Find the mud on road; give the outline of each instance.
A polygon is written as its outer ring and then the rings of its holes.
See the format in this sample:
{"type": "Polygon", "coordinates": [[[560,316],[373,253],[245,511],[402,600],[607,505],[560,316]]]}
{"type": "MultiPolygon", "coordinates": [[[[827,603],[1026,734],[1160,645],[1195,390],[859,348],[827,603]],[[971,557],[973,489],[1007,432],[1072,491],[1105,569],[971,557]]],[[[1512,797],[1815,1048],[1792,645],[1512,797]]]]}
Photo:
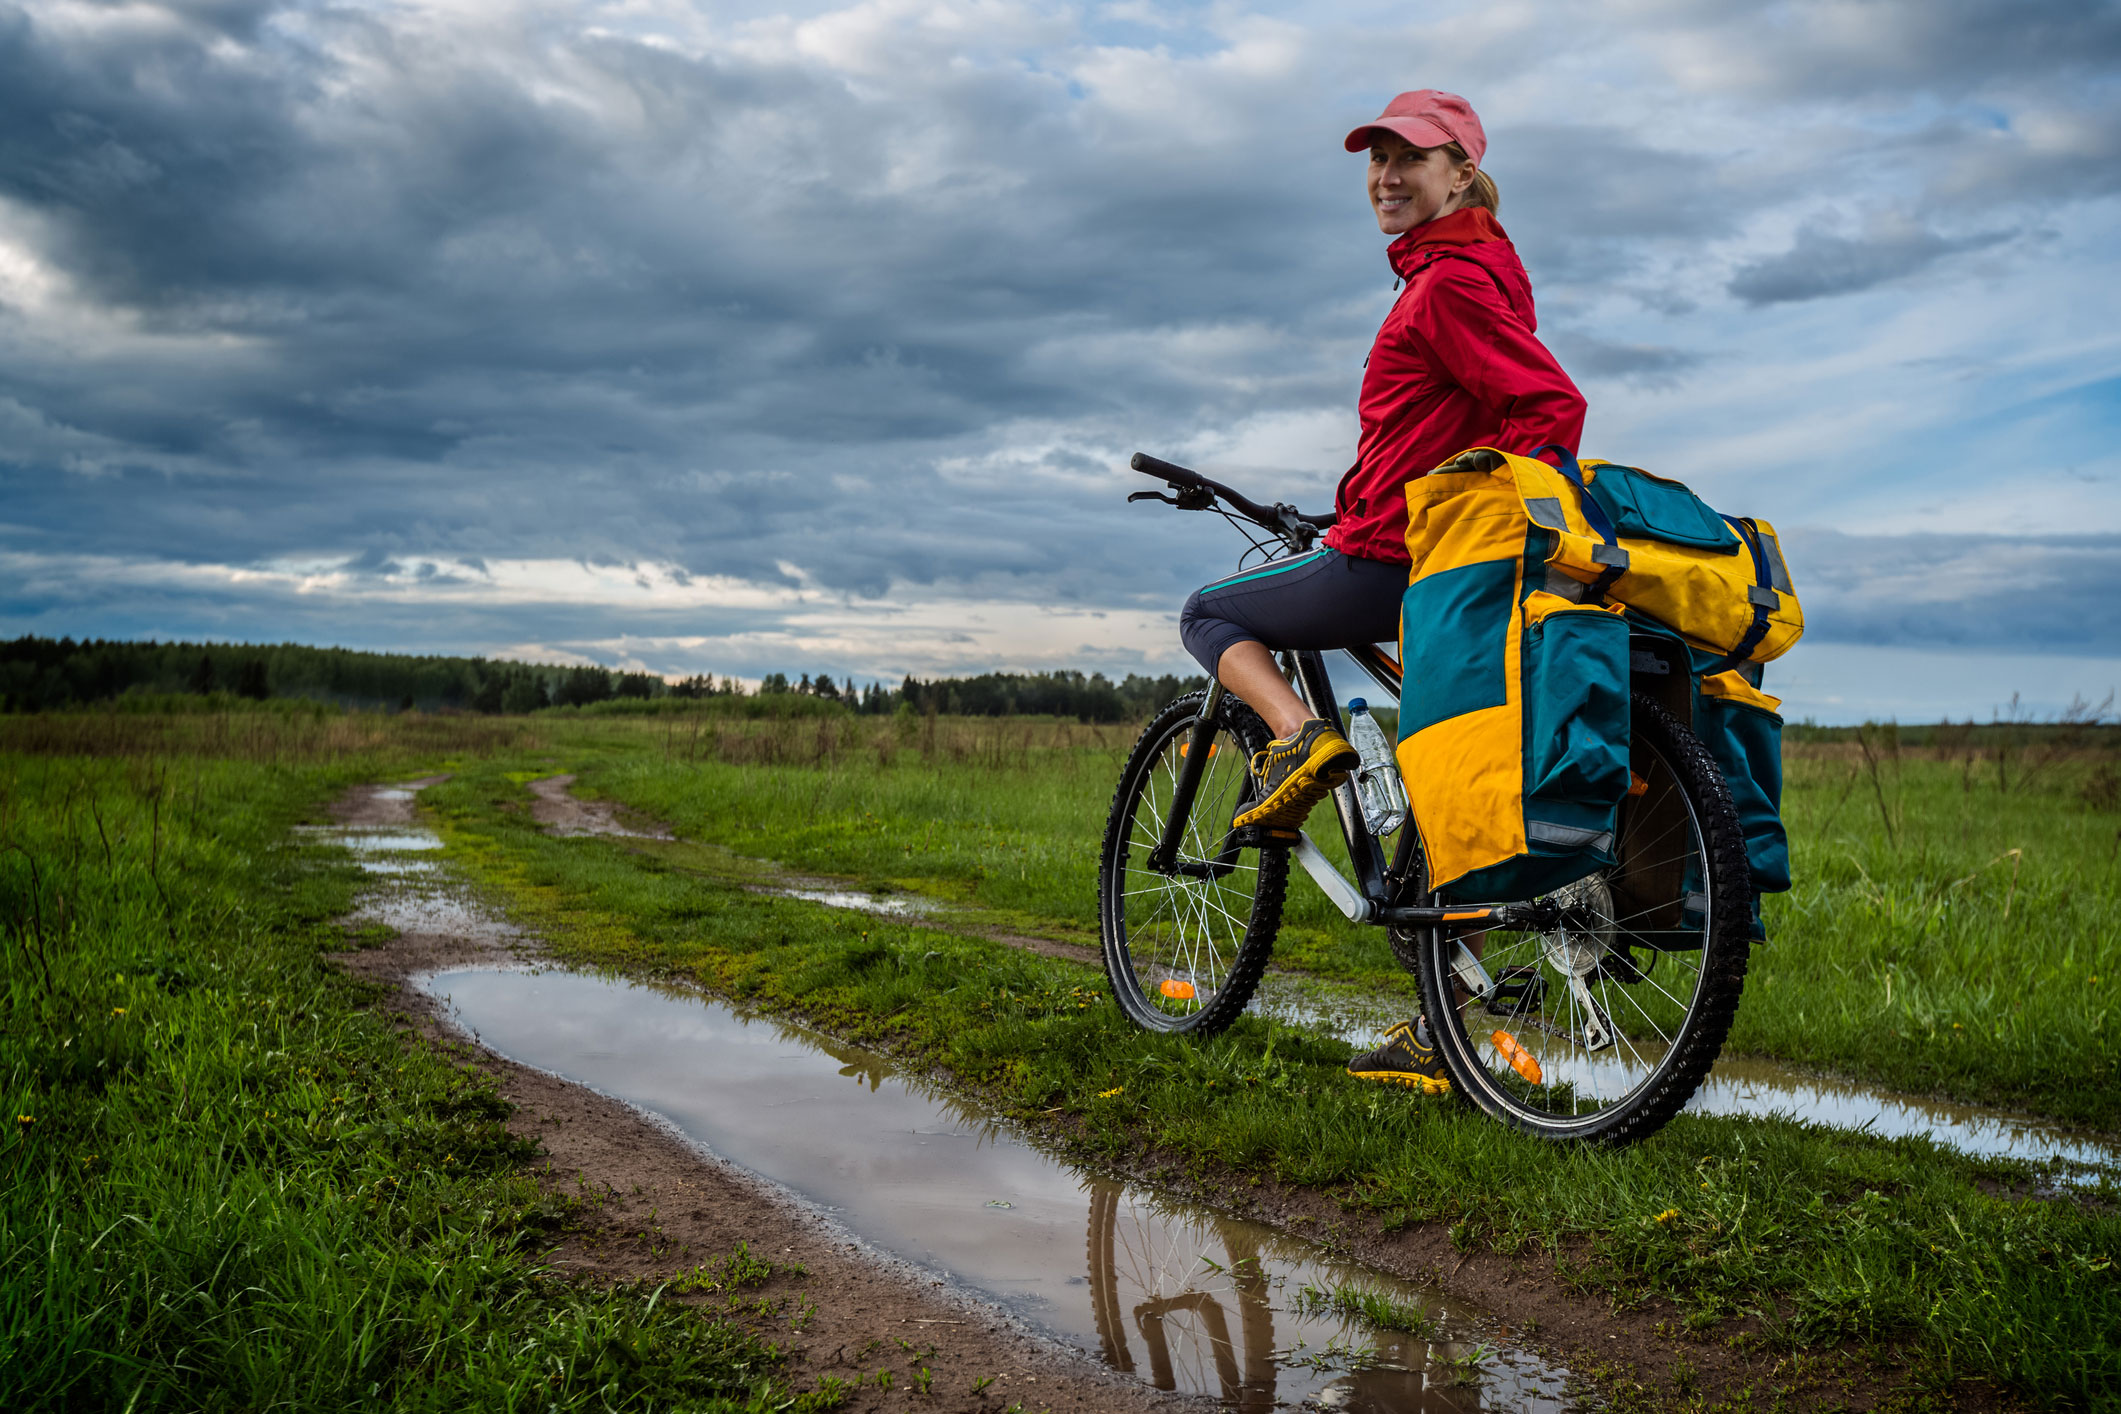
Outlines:
{"type": "MultiPolygon", "coordinates": [[[[509,1128],[541,1145],[538,1176],[550,1191],[585,1198],[587,1218],[550,1254],[551,1267],[599,1282],[662,1282],[724,1258],[740,1244],[778,1270],[743,1298],[787,1303],[781,1317],[749,1317],[758,1335],[789,1349],[787,1375],[796,1389],[813,1389],[824,1376],[857,1385],[842,1409],[997,1412],[1019,1402],[1028,1411],[1176,1411],[1214,1408],[1213,1401],[1159,1393],[1018,1328],[993,1309],[963,1298],[915,1270],[879,1260],[779,1194],[693,1148],[638,1111],[553,1076],[463,1044],[433,1001],[407,985],[418,974],[452,966],[539,963],[537,942],[468,908],[393,906],[388,895],[353,915],[350,925],[384,923],[395,930],[387,941],[337,955],[345,971],[389,987],[387,1006],[426,1044],[456,1047],[461,1063],[490,1077],[514,1109],[509,1128]],[[918,1371],[930,1370],[930,1393],[915,1390],[918,1371]],[[891,1388],[878,1388],[877,1374],[889,1371],[891,1388]]],[[[333,804],[329,816],[340,829],[382,831],[415,825],[414,795],[430,778],[393,787],[358,787],[333,804]]],[[[552,810],[551,826],[564,821],[584,833],[633,833],[624,827],[595,829],[611,815],[565,795],[563,784],[551,789],[584,811],[552,810]]],[[[699,1304],[715,1298],[693,1295],[674,1298],[699,1304]]]]}

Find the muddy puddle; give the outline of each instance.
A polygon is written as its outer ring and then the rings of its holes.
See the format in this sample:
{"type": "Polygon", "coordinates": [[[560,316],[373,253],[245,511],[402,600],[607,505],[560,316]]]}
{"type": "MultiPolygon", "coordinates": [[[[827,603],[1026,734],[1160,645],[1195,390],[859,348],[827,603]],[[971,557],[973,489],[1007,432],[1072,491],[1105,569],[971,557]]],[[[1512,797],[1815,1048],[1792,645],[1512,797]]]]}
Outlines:
{"type": "Polygon", "coordinates": [[[880,896],[856,890],[797,888],[762,888],[758,891],[776,896],[816,903],[829,907],[889,916],[920,916],[936,913],[942,907],[931,900],[910,896],[880,896]]]}
{"type": "Polygon", "coordinates": [[[1799,1121],[1868,1132],[1883,1137],[1924,1136],[1973,1156],[2044,1160],[2051,1158],[2121,1170],[2121,1141],[2071,1130],[2031,1117],[1926,1098],[1895,1095],[1829,1077],[1811,1076],[1765,1059],[1727,1057],[1720,1060],[1687,1107],[1692,1112],[1743,1115],[1776,1114],[1799,1121]]]}
{"type": "Polygon", "coordinates": [[[1328,1259],[1274,1232],[1064,1166],[959,1100],[897,1071],[887,1059],[696,995],[576,973],[482,968],[437,972],[421,981],[484,1046],[659,1114],[713,1153],[799,1194],[864,1242],[925,1268],[1152,1386],[1215,1396],[1247,1409],[1294,1405],[1368,1411],[1565,1409],[1565,1371],[1501,1339],[1480,1315],[1421,1287],[1328,1259]],[[1335,1294],[1366,1294],[1398,1307],[1382,1324],[1333,1305],[1335,1294]]]}
{"type": "Polygon", "coordinates": [[[333,827],[297,826],[296,834],[338,844],[352,852],[359,867],[372,874],[402,876],[434,873],[436,863],[418,856],[443,848],[443,841],[430,832],[392,827],[333,827]]]}
{"type": "MultiPolygon", "coordinates": [[[[1926,1137],[1972,1156],[2042,1161],[2052,1159],[2121,1170],[2121,1139],[2072,1129],[2028,1115],[1875,1089],[1857,1082],[1808,1073],[1770,1059],[1727,1056],[1720,1059],[1685,1109],[1692,1113],[1781,1117],[1886,1137],[1926,1137]]],[[[1419,1006],[1410,996],[1382,996],[1284,974],[1267,975],[1248,1009],[1257,1014],[1330,1035],[1360,1050],[1379,1044],[1385,1027],[1413,1015],[1419,1006]]],[[[1640,1072],[1618,1056],[1590,1063],[1578,1055],[1559,1063],[1548,1060],[1549,1074],[1572,1081],[1590,1092],[1616,1092],[1638,1081],[1640,1072]]]]}

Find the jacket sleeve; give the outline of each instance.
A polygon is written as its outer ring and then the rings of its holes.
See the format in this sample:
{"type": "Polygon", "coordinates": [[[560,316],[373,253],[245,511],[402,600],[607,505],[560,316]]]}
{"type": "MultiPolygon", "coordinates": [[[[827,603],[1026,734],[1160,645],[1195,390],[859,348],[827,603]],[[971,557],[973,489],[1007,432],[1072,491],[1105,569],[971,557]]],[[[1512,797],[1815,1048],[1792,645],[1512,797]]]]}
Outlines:
{"type": "Polygon", "coordinates": [[[1423,315],[1414,322],[1414,331],[1427,345],[1440,371],[1498,413],[1502,425],[1496,441],[1499,449],[1523,456],[1548,443],[1560,443],[1576,454],[1588,406],[1577,387],[1524,321],[1510,308],[1488,273],[1466,261],[1445,259],[1432,266],[1423,315]]]}

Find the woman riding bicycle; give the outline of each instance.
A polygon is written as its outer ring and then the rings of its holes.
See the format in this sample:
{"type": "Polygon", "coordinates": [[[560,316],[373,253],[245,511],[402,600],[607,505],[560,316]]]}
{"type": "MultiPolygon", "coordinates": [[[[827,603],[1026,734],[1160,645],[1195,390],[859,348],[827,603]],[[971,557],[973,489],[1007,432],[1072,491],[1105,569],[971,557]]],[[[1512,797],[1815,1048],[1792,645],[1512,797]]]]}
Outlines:
{"type": "MultiPolygon", "coordinates": [[[[1367,191],[1379,228],[1394,239],[1387,256],[1404,289],[1373,342],[1361,387],[1358,456],[1336,490],[1335,522],[1318,551],[1271,562],[1204,586],[1189,598],[1181,614],[1181,637],[1192,657],[1263,718],[1275,738],[1253,763],[1259,800],[1233,823],[1293,833],[1314,805],[1345,780],[1359,757],[1332,722],[1311,716],[1273,661],[1275,650],[1345,648],[1397,639],[1408,576],[1406,485],[1465,448],[1483,445],[1522,455],[1554,443],[1576,452],[1587,407],[1579,391],[1539,339],[1529,279],[1497,217],[1498,191],[1480,167],[1487,146],[1480,121],[1464,98],[1431,89],[1399,94],[1379,118],[1347,134],[1348,152],[1368,151],[1367,191]]],[[[1446,1088],[1443,1071],[1418,1021],[1393,1027],[1380,1048],[1350,1064],[1352,1074],[1433,1091],[1446,1088]]]]}

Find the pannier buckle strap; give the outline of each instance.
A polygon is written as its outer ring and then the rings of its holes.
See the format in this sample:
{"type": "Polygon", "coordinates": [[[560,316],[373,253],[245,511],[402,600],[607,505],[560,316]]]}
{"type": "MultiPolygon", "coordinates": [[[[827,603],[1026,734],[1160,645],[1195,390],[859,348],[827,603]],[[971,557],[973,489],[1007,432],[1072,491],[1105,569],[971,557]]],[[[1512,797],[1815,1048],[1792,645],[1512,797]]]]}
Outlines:
{"type": "Polygon", "coordinates": [[[1779,598],[1772,584],[1772,575],[1757,527],[1750,518],[1739,518],[1727,515],[1723,517],[1750,550],[1757,583],[1748,590],[1748,598],[1754,609],[1753,619],[1746,632],[1735,647],[1712,671],[1718,673],[1732,670],[1747,661],[1770,627],[1770,612],[1779,607],[1779,598]]]}
{"type": "Polygon", "coordinates": [[[1618,545],[1616,532],[1603,507],[1591,497],[1575,455],[1560,443],[1549,443],[1538,448],[1531,454],[1535,459],[1550,451],[1558,454],[1556,469],[1577,488],[1582,513],[1586,521],[1605,544],[1593,550],[1593,561],[1606,568],[1586,591],[1585,599],[1603,603],[1612,585],[1628,567],[1628,553],[1618,545]]]}

